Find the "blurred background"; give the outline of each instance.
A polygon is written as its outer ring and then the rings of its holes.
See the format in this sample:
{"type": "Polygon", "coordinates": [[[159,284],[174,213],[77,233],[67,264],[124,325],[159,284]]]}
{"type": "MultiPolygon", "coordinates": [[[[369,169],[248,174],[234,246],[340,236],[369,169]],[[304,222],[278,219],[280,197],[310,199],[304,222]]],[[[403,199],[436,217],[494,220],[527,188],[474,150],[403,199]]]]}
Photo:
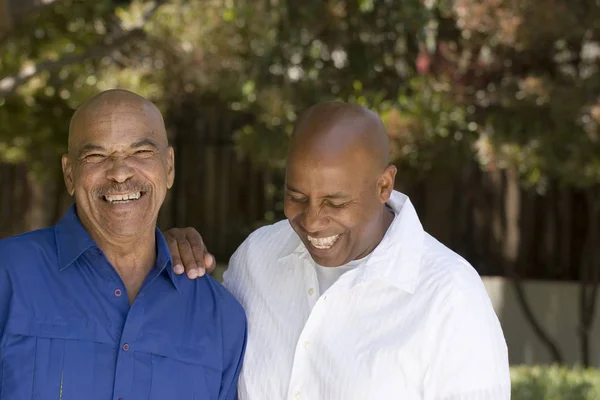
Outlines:
{"type": "Polygon", "coordinates": [[[600,399],[600,373],[588,367],[600,367],[600,109],[600,0],[591,0],[117,0],[0,0],[0,238],[56,223],[71,201],[64,189],[59,158],[66,148],[69,119],[78,105],[101,90],[119,87],[135,91],[156,103],[163,112],[176,154],[176,182],[160,215],[160,227],[193,226],[201,232],[210,251],[224,268],[230,255],[251,230],[282,218],[283,165],[288,136],[299,113],[316,102],[337,99],[363,105],[381,114],[393,143],[393,159],[399,169],[397,188],[410,196],[427,231],[469,260],[482,275],[506,336],[513,366],[514,399],[600,399]]]}

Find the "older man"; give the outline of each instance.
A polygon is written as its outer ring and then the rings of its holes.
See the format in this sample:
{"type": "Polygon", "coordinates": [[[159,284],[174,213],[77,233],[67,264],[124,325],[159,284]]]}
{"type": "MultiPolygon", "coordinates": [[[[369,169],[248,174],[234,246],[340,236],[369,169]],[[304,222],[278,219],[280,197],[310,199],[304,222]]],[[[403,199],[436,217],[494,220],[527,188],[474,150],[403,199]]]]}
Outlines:
{"type": "Polygon", "coordinates": [[[68,154],[61,159],[67,190],[75,199],[75,204],[56,226],[0,241],[0,398],[10,400],[127,399],[236,399],[236,385],[245,347],[246,323],[244,311],[232,295],[211,277],[193,281],[173,274],[168,246],[156,226],[159,209],[174,179],[174,154],[168,143],[162,116],[154,105],[136,94],[121,90],[110,90],[102,93],[85,103],[74,115],[69,130],[68,154]]]}
{"type": "MultiPolygon", "coordinates": [[[[310,108],[299,121],[292,136],[287,163],[284,207],[287,220],[261,228],[250,235],[234,254],[224,277],[225,284],[245,307],[249,320],[249,341],[239,386],[241,399],[304,399],[505,400],[511,397],[506,343],[498,321],[480,278],[468,263],[425,232],[409,199],[393,189],[397,169],[388,162],[389,144],[383,124],[376,114],[362,107],[340,103],[323,103],[310,108]]],[[[192,230],[183,231],[175,229],[170,232],[178,273],[182,273],[178,245],[191,278],[199,274],[189,266],[203,263],[203,246],[192,230]],[[190,262],[193,258],[186,236],[196,248],[196,262],[190,262]]]]}

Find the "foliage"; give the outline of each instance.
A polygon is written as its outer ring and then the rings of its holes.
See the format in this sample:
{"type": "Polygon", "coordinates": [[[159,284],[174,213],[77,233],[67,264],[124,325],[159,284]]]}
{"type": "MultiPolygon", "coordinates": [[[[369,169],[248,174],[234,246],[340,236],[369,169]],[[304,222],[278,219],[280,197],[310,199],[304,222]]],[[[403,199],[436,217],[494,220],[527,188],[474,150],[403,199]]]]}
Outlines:
{"type": "Polygon", "coordinates": [[[319,101],[335,99],[360,103],[381,113],[394,140],[395,158],[401,169],[418,177],[435,170],[445,171],[476,158],[485,169],[517,166],[525,182],[542,189],[549,178],[585,187],[600,182],[600,114],[599,33],[600,8],[595,0],[574,3],[563,0],[496,1],[454,0],[386,0],[316,1],[225,1],[173,0],[169,1],[59,0],[30,15],[0,43],[0,159],[8,162],[41,160],[64,150],[68,119],[74,108],[86,98],[100,90],[117,86],[132,89],[151,98],[165,111],[178,109],[184,95],[200,97],[212,92],[230,110],[251,115],[253,120],[236,134],[239,151],[272,168],[282,169],[289,132],[300,111],[319,101]]]}
{"type": "Polygon", "coordinates": [[[113,43],[136,28],[123,28],[124,21],[118,19],[119,9],[109,1],[82,2],[74,1],[58,1],[54,6],[34,16],[4,40],[0,54],[1,88],[5,98],[0,98],[0,159],[11,162],[27,161],[38,173],[49,167],[36,161],[48,159],[47,154],[56,155],[65,151],[68,122],[74,109],[86,99],[101,90],[116,86],[127,86],[147,96],[157,91],[156,85],[144,79],[156,75],[156,71],[148,72],[151,66],[135,65],[135,70],[129,70],[119,65],[119,59],[133,49],[124,44],[113,57],[105,57],[105,49],[110,49],[113,43]],[[13,82],[24,76],[31,77],[18,86],[15,91],[8,90],[13,82]],[[86,53],[98,54],[98,57],[81,58],[80,62],[61,62],[70,59],[77,60],[86,53]]]}
{"type": "Polygon", "coordinates": [[[511,368],[512,394],[511,398],[514,400],[597,400],[600,396],[600,371],[592,369],[571,369],[566,367],[552,366],[520,366],[511,368]]]}

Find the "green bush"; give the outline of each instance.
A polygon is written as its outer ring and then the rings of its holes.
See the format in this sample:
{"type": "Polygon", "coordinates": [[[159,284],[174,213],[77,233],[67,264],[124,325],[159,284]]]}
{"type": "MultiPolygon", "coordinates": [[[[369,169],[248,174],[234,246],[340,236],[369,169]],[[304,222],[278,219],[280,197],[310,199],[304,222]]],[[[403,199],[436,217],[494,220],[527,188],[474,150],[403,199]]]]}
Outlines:
{"type": "Polygon", "coordinates": [[[571,368],[556,366],[520,366],[511,368],[512,390],[512,400],[600,400],[600,371],[592,369],[571,368]]]}

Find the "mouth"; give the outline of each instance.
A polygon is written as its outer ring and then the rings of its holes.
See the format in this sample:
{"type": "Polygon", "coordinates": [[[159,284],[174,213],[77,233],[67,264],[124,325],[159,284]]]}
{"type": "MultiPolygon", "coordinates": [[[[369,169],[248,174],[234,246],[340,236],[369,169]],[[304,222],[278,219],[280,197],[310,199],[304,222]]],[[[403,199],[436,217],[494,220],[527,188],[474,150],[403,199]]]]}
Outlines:
{"type": "Polygon", "coordinates": [[[318,238],[307,235],[307,238],[311,245],[317,249],[322,250],[328,250],[332,248],[339,239],[340,235],[333,235],[335,236],[324,237],[318,238]]]}
{"type": "Polygon", "coordinates": [[[110,204],[124,204],[134,202],[140,199],[145,193],[143,192],[129,192],[131,193],[120,194],[116,194],[106,195],[102,196],[103,200],[110,204]]]}

